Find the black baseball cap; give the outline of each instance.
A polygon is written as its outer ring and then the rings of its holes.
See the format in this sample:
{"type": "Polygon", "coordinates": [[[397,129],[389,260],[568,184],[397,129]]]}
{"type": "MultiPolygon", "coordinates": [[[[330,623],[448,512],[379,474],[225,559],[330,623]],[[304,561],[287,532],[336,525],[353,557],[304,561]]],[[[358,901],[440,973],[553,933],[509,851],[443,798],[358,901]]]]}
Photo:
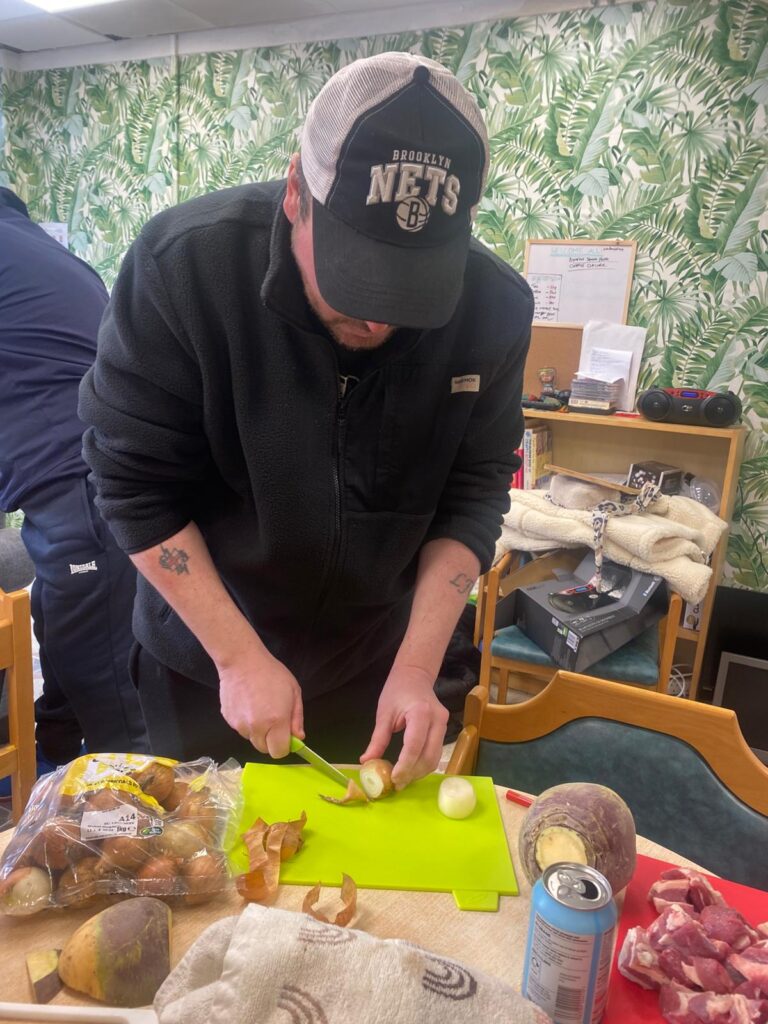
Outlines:
{"type": "Polygon", "coordinates": [[[481,197],[488,166],[488,138],[477,102],[448,69],[435,62],[411,53],[388,52],[353,62],[334,75],[319,93],[308,111],[301,142],[302,169],[313,200],[313,240],[316,277],[321,296],[331,307],[346,316],[404,327],[433,328],[443,326],[451,317],[460,298],[474,212],[481,197]]]}

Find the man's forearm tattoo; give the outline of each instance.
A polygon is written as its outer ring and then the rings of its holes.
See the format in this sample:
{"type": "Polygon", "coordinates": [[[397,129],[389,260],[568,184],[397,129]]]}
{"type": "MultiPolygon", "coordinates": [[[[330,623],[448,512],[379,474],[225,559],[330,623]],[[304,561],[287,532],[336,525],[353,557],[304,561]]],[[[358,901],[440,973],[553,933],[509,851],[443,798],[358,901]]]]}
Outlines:
{"type": "Polygon", "coordinates": [[[465,594],[471,590],[475,581],[463,573],[458,573],[450,582],[460,593],[465,594]]]}
{"type": "Polygon", "coordinates": [[[189,574],[189,570],[188,566],[189,556],[184,550],[177,548],[169,548],[161,544],[161,554],[159,559],[159,563],[161,567],[177,574],[189,574]]]}

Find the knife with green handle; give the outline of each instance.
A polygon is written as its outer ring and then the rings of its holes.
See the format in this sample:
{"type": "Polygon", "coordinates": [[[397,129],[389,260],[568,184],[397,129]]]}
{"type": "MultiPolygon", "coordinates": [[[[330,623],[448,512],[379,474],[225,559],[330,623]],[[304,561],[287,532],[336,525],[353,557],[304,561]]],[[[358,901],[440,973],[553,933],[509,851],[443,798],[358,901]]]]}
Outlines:
{"type": "Polygon", "coordinates": [[[290,751],[296,754],[328,777],[346,788],[348,784],[349,780],[344,774],[305,745],[303,741],[292,735],[290,745],[290,751]]]}

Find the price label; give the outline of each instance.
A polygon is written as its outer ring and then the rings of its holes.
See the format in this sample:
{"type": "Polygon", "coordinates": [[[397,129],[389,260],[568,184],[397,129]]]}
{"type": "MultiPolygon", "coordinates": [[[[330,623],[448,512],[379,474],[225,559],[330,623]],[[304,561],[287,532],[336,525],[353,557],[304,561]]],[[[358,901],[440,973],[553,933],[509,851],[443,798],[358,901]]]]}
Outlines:
{"type": "Polygon", "coordinates": [[[104,811],[87,811],[83,813],[81,823],[81,837],[82,841],[119,836],[136,836],[138,832],[138,808],[124,806],[104,811]]]}

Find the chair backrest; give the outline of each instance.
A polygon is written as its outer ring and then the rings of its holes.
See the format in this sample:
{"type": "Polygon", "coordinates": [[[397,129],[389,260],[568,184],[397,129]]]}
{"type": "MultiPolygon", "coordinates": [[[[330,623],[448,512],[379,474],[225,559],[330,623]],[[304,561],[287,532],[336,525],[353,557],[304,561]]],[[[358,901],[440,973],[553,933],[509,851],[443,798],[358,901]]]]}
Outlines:
{"type": "Polygon", "coordinates": [[[597,782],[616,790],[631,807],[639,833],[730,879],[761,888],[768,887],[768,770],[752,753],[743,738],[733,711],[562,671],[539,695],[521,705],[505,706],[487,704],[485,691],[474,690],[468,699],[465,720],[477,743],[463,743],[465,765],[453,763],[448,771],[464,771],[471,762],[474,773],[493,776],[494,782],[537,794],[550,786],[571,781],[597,782]]]}
{"type": "Polygon", "coordinates": [[[0,746],[0,778],[12,777],[12,805],[14,821],[18,822],[29,798],[36,776],[36,770],[30,600],[29,595],[25,590],[8,593],[0,590],[0,668],[5,670],[5,686],[8,697],[9,743],[0,746]]]}
{"type": "MultiPolygon", "coordinates": [[[[507,552],[479,581],[474,643],[480,647],[482,657],[480,679],[482,685],[488,686],[493,658],[491,651],[491,644],[495,630],[514,621],[510,611],[505,616],[503,603],[515,590],[556,577],[558,572],[571,573],[579,565],[587,548],[557,550],[526,561],[520,552],[507,552]]],[[[676,592],[670,591],[668,608],[658,625],[659,639],[658,679],[657,690],[666,692],[673,662],[678,628],[682,613],[682,599],[676,592]]]]}

